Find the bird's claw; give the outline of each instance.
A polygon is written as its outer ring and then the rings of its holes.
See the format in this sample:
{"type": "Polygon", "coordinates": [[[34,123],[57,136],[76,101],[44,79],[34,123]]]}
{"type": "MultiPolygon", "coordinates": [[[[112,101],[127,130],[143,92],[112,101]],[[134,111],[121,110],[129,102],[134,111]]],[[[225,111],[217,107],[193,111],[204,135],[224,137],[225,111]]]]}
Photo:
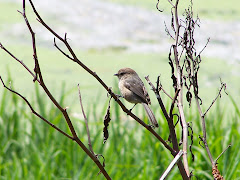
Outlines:
{"type": "Polygon", "coordinates": [[[149,125],[147,126],[153,129],[155,128],[155,126],[151,124],[152,125],[149,125]]]}

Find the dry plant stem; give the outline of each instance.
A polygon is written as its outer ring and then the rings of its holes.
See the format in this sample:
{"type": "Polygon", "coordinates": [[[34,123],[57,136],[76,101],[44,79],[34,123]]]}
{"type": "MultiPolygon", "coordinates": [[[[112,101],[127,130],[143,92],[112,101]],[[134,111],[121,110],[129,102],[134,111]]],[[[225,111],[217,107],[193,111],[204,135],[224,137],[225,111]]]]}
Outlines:
{"type": "Polygon", "coordinates": [[[94,154],[94,153],[91,142],[90,134],[89,130],[87,117],[86,117],[83,106],[82,101],[80,90],[79,83],[78,85],[79,97],[81,108],[84,118],[86,126],[87,133],[88,137],[88,143],[90,151],[94,154]]]}
{"type": "Polygon", "coordinates": [[[55,129],[61,133],[65,136],[69,138],[70,139],[74,140],[74,138],[63,131],[50,122],[35,111],[31,105],[28,100],[19,93],[7,87],[2,79],[1,75],[0,78],[0,79],[2,83],[4,88],[5,88],[9,91],[17,95],[25,101],[31,110],[34,115],[35,115],[51,126],[55,129]]]}
{"type": "Polygon", "coordinates": [[[231,144],[229,144],[223,152],[216,158],[215,163],[216,165],[218,160],[226,151],[227,151],[230,146],[231,148],[231,144]]]}
{"type": "Polygon", "coordinates": [[[173,99],[161,86],[159,91],[163,91],[164,94],[168,96],[172,101],[173,99]]]}
{"type": "MultiPolygon", "coordinates": [[[[172,101],[173,99],[163,88],[160,82],[160,76],[158,76],[157,78],[156,85],[157,83],[156,88],[156,89],[158,92],[163,91],[164,94],[168,96],[172,101]]],[[[147,77],[148,77],[148,76],[147,75],[147,77]]]]}
{"type": "MultiPolygon", "coordinates": [[[[207,140],[206,125],[205,121],[205,117],[207,113],[211,108],[215,102],[218,98],[219,97],[221,96],[221,91],[227,86],[225,85],[227,84],[223,83],[222,82],[221,87],[216,97],[212,102],[208,109],[206,110],[204,114],[203,114],[197,95],[195,95],[195,99],[198,109],[199,113],[201,117],[202,127],[203,134],[203,138],[202,139],[206,150],[209,158],[211,162],[213,168],[215,166],[217,161],[220,158],[218,157],[214,162],[212,155],[208,146],[207,140]]],[[[219,156],[221,156],[226,150],[222,152],[219,156]]],[[[230,146],[230,145],[226,148],[228,149],[230,146]]]]}
{"type": "Polygon", "coordinates": [[[177,99],[179,91],[179,90],[178,88],[173,99],[171,105],[169,113],[170,118],[173,118],[173,112],[172,114],[173,111],[175,102],[177,99]]]}
{"type": "Polygon", "coordinates": [[[159,180],[163,180],[166,179],[169,174],[178,161],[179,161],[183,154],[183,152],[181,149],[178,154],[177,154],[169,165],[165,172],[163,174],[160,178],[159,180]]]}
{"type": "MultiPolygon", "coordinates": [[[[172,137],[173,149],[178,152],[179,152],[179,148],[176,134],[175,129],[173,122],[173,120],[168,114],[162,100],[160,95],[158,91],[155,87],[151,82],[148,75],[145,78],[151,87],[155,94],[161,108],[165,117],[167,120],[171,137],[172,137]]],[[[183,179],[189,179],[187,175],[183,165],[181,161],[178,162],[178,167],[183,179]]],[[[176,96],[173,98],[175,99],[178,97],[176,96]]],[[[176,94],[178,94],[177,92],[176,94]]]]}
{"type": "Polygon", "coordinates": [[[112,92],[111,88],[109,88],[97,74],[90,69],[78,59],[71,47],[67,41],[66,35],[66,33],[64,38],[63,38],[60,36],[47,25],[43,20],[38,13],[31,0],[29,0],[30,3],[34,12],[38,19],[37,20],[50,32],[58,39],[64,43],[72,57],[71,57],[62,51],[61,51],[65,56],[79,65],[96,79],[108,92],[115,100],[120,106],[125,113],[130,116],[134,119],[140,124],[153,134],[165,147],[172,153],[170,154],[176,155],[176,151],[175,151],[158,135],[151,127],[146,124],[141,120],[125,107],[115,94],[112,92]]]}
{"type": "Polygon", "coordinates": [[[189,168],[188,163],[187,157],[188,139],[188,129],[183,109],[183,91],[182,76],[180,64],[178,54],[178,48],[177,50],[178,44],[179,34],[180,28],[178,16],[178,6],[179,0],[176,0],[176,2],[174,8],[175,9],[174,14],[176,31],[175,36],[175,43],[173,47],[176,66],[177,72],[177,84],[179,91],[178,101],[177,104],[179,112],[181,119],[183,131],[183,153],[184,151],[183,157],[183,161],[184,167],[188,177],[190,176],[189,168]]]}
{"type": "Polygon", "coordinates": [[[145,78],[151,87],[155,94],[161,108],[165,117],[167,120],[169,128],[170,133],[172,138],[173,144],[173,149],[178,152],[179,150],[177,139],[174,126],[172,118],[171,120],[164,105],[160,95],[156,88],[155,87],[151,82],[149,78],[149,76],[146,76],[145,78]]]}
{"type": "MultiPolygon", "coordinates": [[[[3,43],[0,43],[0,48],[1,48],[13,58],[21,64],[33,77],[35,80],[36,78],[36,77],[32,71],[23,63],[24,62],[20,60],[9,51],[1,44],[3,43]]],[[[37,80],[39,83],[41,82],[37,79],[37,80]]]]}
{"type": "Polygon", "coordinates": [[[207,109],[203,115],[205,118],[205,116],[210,109],[218,98],[219,97],[221,96],[221,92],[223,89],[224,87],[226,90],[226,84],[224,83],[223,82],[217,96],[216,97],[212,102],[208,109],[207,109]]]}
{"type": "Polygon", "coordinates": [[[199,100],[197,96],[195,96],[195,100],[198,108],[199,113],[201,117],[202,126],[203,134],[203,142],[209,158],[213,167],[214,164],[214,161],[211,153],[207,143],[206,129],[205,122],[205,118],[202,112],[200,105],[199,100]]]}
{"type": "Polygon", "coordinates": [[[32,37],[33,56],[35,62],[35,66],[34,70],[36,74],[34,78],[34,81],[38,79],[36,78],[39,77],[39,84],[41,85],[45,92],[51,100],[63,114],[65,118],[66,119],[70,129],[72,133],[74,138],[77,137],[76,133],[73,127],[69,117],[67,113],[65,108],[62,108],[58,102],[55,99],[49,91],[44,82],[40,68],[38,61],[36,46],[35,38],[35,34],[32,29],[29,23],[25,13],[25,0],[23,0],[23,13],[20,14],[22,14],[30,32],[32,37]]]}
{"type": "Polygon", "coordinates": [[[95,155],[90,152],[86,147],[80,140],[77,136],[77,135],[70,119],[66,110],[66,108],[62,108],[52,95],[46,86],[43,79],[38,61],[37,54],[35,38],[35,34],[32,29],[29,23],[25,13],[25,0],[23,0],[23,12],[22,14],[30,32],[32,37],[33,55],[34,60],[35,62],[35,66],[34,70],[36,74],[34,80],[35,81],[36,81],[38,76],[39,78],[39,84],[41,85],[45,92],[54,104],[62,113],[68,125],[73,136],[72,140],[76,141],[79,145],[85,152],[95,163],[99,168],[101,172],[102,172],[106,179],[111,179],[107,172],[106,172],[104,168],[95,155]]]}

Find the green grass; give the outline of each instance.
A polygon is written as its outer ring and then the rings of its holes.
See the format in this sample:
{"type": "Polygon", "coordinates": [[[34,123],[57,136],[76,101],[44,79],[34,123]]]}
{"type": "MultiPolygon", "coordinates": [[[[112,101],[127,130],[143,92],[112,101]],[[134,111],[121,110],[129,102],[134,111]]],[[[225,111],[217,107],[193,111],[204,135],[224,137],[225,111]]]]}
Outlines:
{"type": "MultiPolygon", "coordinates": [[[[75,143],[65,137],[32,114],[24,102],[18,97],[5,89],[1,88],[0,119],[0,179],[104,179],[102,175],[97,176],[98,168],[75,143]]],[[[103,146],[103,120],[106,109],[108,99],[105,95],[104,100],[101,104],[97,99],[89,103],[84,103],[85,110],[89,119],[89,123],[93,148],[95,152],[103,155],[106,160],[106,170],[113,179],[137,179],[158,179],[173,158],[170,154],[152,135],[133,120],[125,115],[114,101],[111,102],[111,120],[109,128],[110,137],[107,142],[103,146]],[[97,111],[97,106],[102,111],[97,111]]],[[[231,96],[227,101],[234,106],[233,112],[230,112],[220,106],[221,101],[217,101],[213,108],[207,116],[207,132],[209,147],[215,159],[229,143],[233,144],[231,148],[225,152],[218,162],[219,169],[226,180],[237,179],[240,175],[240,165],[239,124],[240,115],[239,107],[231,96]]],[[[199,179],[212,179],[211,172],[211,166],[205,150],[199,144],[198,134],[202,135],[200,119],[194,110],[194,106],[189,109],[187,105],[185,109],[187,120],[193,124],[194,139],[193,152],[195,156],[195,162],[191,161],[189,156],[190,168],[199,179]]],[[[66,132],[70,133],[65,121],[60,113],[49,101],[36,85],[35,92],[31,94],[30,102],[36,110],[50,121],[66,132]]],[[[87,146],[87,139],[84,121],[81,117],[77,118],[70,109],[69,114],[80,138],[87,146]]],[[[154,106],[154,110],[161,127],[155,130],[166,140],[169,134],[167,124],[159,107],[154,106]]],[[[74,94],[65,95],[67,89],[64,85],[59,89],[61,93],[56,99],[64,106],[66,105],[65,100],[74,94]]],[[[176,166],[171,173],[168,179],[181,179],[176,166]]],[[[142,115],[143,110],[139,105],[133,111],[148,123],[147,118],[142,115]]],[[[177,126],[177,134],[180,135],[180,130],[177,126]]],[[[165,99],[168,108],[170,102],[165,99]]]]}
{"type": "MultiPolygon", "coordinates": [[[[104,115],[107,103],[107,93],[99,85],[95,79],[75,64],[71,63],[52,47],[44,47],[39,43],[38,48],[38,54],[45,81],[50,90],[64,107],[68,107],[73,122],[82,141],[87,144],[86,130],[83,119],[75,118],[75,112],[80,112],[77,91],[77,84],[80,84],[84,105],[90,121],[90,128],[95,152],[103,154],[106,159],[106,169],[113,179],[158,179],[172,159],[170,153],[163,148],[161,144],[144,129],[122,113],[120,108],[112,101],[111,115],[112,119],[109,129],[110,137],[106,144],[102,144],[103,138],[102,132],[104,115]]],[[[54,130],[39,119],[32,115],[28,108],[21,99],[0,87],[0,179],[104,179],[102,175],[97,176],[98,170],[94,163],[84,153],[78,146],[54,130]]],[[[203,100],[205,109],[216,95],[220,77],[226,82],[232,98],[222,98],[221,104],[215,105],[213,110],[207,115],[207,126],[209,145],[215,159],[230,142],[233,146],[219,159],[219,168],[226,179],[236,179],[240,176],[239,153],[239,107],[237,103],[239,98],[239,77],[233,73],[239,71],[239,65],[230,65],[225,61],[217,59],[204,59],[200,71],[200,95],[203,100]]],[[[113,75],[119,68],[127,66],[135,69],[142,78],[149,73],[151,81],[155,82],[157,75],[161,74],[161,80],[164,87],[169,90],[171,86],[169,75],[170,70],[166,54],[132,53],[111,49],[113,50],[78,52],[78,56],[85,64],[91,68],[117,93],[117,85],[113,75]]],[[[54,108],[43,93],[41,89],[37,89],[32,82],[32,78],[18,63],[1,51],[0,56],[0,74],[8,85],[9,70],[12,76],[11,86],[29,99],[37,111],[66,132],[70,133],[60,112],[54,108]]],[[[187,122],[193,122],[195,139],[193,148],[196,161],[190,163],[192,171],[200,179],[212,179],[209,161],[205,150],[199,146],[197,137],[201,132],[201,125],[194,106],[190,111],[186,106],[187,122]]],[[[223,3],[203,0],[199,1],[198,12],[202,13],[201,17],[233,20],[239,18],[238,2],[227,1],[223,3]],[[226,12],[224,16],[220,12],[226,12]]],[[[10,37],[1,34],[1,42],[15,55],[25,62],[29,67],[33,69],[32,51],[30,46],[31,42],[28,36],[25,42],[13,41],[8,41],[10,37]]],[[[4,23],[13,24],[17,22],[23,22],[21,15],[16,13],[16,9],[21,9],[21,6],[13,3],[1,2],[0,7],[1,13],[10,15],[0,17],[1,24],[0,29],[4,23]]],[[[168,128],[152,92],[150,94],[157,117],[160,122],[160,128],[156,130],[166,140],[168,136],[168,128]]],[[[126,2],[135,5],[155,9],[155,1],[132,0],[126,2]]],[[[176,167],[170,175],[168,179],[181,179],[176,167]]],[[[142,117],[143,111],[139,106],[133,112],[142,117]]],[[[167,13],[168,5],[160,4],[164,8],[167,13]]],[[[164,100],[169,108],[169,101],[165,97],[164,100]]],[[[143,117],[146,123],[148,118],[143,117]]],[[[132,107],[127,102],[127,107],[132,107]]],[[[178,128],[178,135],[181,133],[178,128]]]]}

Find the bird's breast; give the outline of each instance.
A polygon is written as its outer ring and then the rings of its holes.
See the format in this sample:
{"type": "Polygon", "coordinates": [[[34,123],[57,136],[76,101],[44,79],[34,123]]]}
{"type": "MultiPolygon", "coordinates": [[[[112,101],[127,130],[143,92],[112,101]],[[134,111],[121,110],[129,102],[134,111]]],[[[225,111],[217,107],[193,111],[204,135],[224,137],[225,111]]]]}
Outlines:
{"type": "Polygon", "coordinates": [[[119,81],[119,88],[122,95],[127,101],[131,103],[136,103],[134,104],[138,103],[141,103],[142,101],[140,97],[127,88],[125,86],[123,81],[119,81]]]}

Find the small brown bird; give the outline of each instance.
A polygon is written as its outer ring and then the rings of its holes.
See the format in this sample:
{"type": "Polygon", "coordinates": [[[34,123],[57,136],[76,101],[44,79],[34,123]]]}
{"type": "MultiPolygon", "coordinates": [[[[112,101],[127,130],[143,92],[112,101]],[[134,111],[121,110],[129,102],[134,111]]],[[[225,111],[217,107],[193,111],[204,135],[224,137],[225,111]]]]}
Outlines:
{"type": "Polygon", "coordinates": [[[154,115],[152,111],[149,106],[149,104],[151,104],[150,98],[142,81],[134,70],[130,68],[122,68],[124,69],[120,69],[117,74],[113,74],[119,78],[119,88],[122,95],[128,102],[136,104],[133,107],[138,103],[140,103],[143,105],[146,112],[149,118],[149,119],[154,127],[158,127],[158,124],[154,115]]]}

